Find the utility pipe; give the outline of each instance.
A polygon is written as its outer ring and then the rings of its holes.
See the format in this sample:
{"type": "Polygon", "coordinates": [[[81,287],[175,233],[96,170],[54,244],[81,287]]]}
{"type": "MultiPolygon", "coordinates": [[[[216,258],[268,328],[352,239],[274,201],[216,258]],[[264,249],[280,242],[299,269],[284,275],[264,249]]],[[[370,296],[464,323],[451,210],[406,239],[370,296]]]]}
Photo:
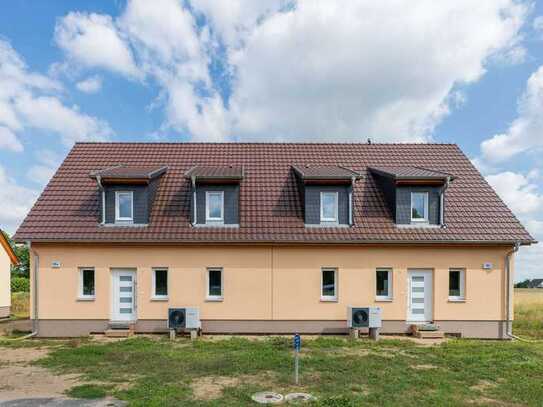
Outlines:
{"type": "Polygon", "coordinates": [[[506,335],[511,338],[520,339],[512,335],[512,297],[511,293],[512,281],[512,276],[510,262],[511,264],[511,258],[514,253],[518,252],[520,246],[520,242],[516,241],[514,246],[512,250],[507,253],[505,257],[506,281],[507,286],[506,287],[506,335]]]}

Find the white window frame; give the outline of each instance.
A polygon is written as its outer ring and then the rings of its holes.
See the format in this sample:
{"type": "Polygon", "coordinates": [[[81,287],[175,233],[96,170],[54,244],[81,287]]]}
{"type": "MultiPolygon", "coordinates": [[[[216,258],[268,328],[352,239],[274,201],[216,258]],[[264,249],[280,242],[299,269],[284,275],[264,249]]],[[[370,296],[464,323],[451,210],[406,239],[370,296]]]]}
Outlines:
{"type": "Polygon", "coordinates": [[[134,196],[133,191],[115,191],[115,218],[116,222],[131,221],[133,222],[134,218],[134,196]],[[120,217],[119,196],[123,194],[127,194],[130,195],[131,203],[131,217],[120,217]]]}
{"type": "Polygon", "coordinates": [[[376,269],[375,276],[375,287],[376,293],[375,297],[376,301],[392,301],[393,297],[393,269],[389,267],[380,267],[376,269]],[[377,295],[377,273],[380,271],[386,271],[388,274],[388,295],[377,295]]]}
{"type": "Polygon", "coordinates": [[[339,200],[337,191],[321,191],[320,194],[320,221],[323,222],[338,222],[339,200]],[[327,194],[334,195],[335,201],[335,213],[333,218],[328,218],[324,217],[324,207],[323,203],[324,197],[327,194]]]}
{"type": "Polygon", "coordinates": [[[208,267],[206,270],[206,300],[209,301],[223,301],[224,297],[224,269],[221,267],[208,267]],[[218,271],[216,270],[220,271],[221,275],[221,294],[219,295],[211,295],[209,289],[210,291],[210,279],[209,277],[210,271],[218,271]]]}
{"type": "MultiPolygon", "coordinates": [[[[448,297],[449,301],[454,302],[464,302],[465,300],[465,292],[466,270],[462,268],[450,268],[449,271],[449,275],[451,271],[452,272],[459,272],[460,278],[459,284],[460,290],[460,295],[458,296],[453,296],[449,295],[448,297]]],[[[449,287],[448,285],[447,289],[447,292],[450,293],[450,274],[448,280],[449,287]]]]}
{"type": "Polygon", "coordinates": [[[95,300],[96,296],[96,272],[94,267],[79,267],[79,274],[78,295],[78,299],[81,300],[88,300],[86,301],[92,300],[90,301],[95,300]],[[84,271],[90,271],[88,270],[93,271],[94,287],[94,294],[92,295],[88,295],[84,294],[83,289],[83,279],[84,271]]]}
{"type": "Polygon", "coordinates": [[[426,224],[429,220],[429,193],[427,192],[411,192],[410,199],[411,199],[410,210],[410,216],[411,222],[426,222],[426,224]],[[424,195],[424,218],[413,218],[413,196],[416,195],[424,195]]]}
{"type": "Polygon", "coordinates": [[[154,300],[167,300],[169,296],[170,288],[170,273],[168,268],[166,267],[155,267],[153,268],[152,269],[152,293],[151,298],[154,300]],[[165,295],[157,295],[156,292],[156,272],[159,271],[166,271],[167,277],[167,284],[166,286],[167,290],[167,294],[165,295]]]}
{"type": "Polygon", "coordinates": [[[206,222],[224,222],[224,191],[206,191],[206,222]],[[221,199],[221,217],[211,217],[210,215],[209,200],[210,195],[220,195],[221,199]]]}
{"type": "Polygon", "coordinates": [[[322,267],[320,271],[320,300],[324,302],[338,302],[338,269],[335,267],[322,267]],[[323,295],[324,287],[323,275],[325,271],[334,271],[334,295],[332,296],[327,295],[323,295]]]}

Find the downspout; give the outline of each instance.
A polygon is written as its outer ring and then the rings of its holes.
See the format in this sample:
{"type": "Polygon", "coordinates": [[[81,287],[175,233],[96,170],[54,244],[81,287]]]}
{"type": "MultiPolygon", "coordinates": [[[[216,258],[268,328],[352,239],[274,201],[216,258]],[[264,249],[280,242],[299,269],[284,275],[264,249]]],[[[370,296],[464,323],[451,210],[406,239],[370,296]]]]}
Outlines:
{"type": "Polygon", "coordinates": [[[446,227],[445,220],[445,207],[444,209],[445,203],[445,193],[449,186],[450,182],[450,177],[447,177],[444,185],[441,191],[440,198],[440,223],[441,227],[446,227]]]}
{"type": "Polygon", "coordinates": [[[518,251],[520,246],[520,242],[516,241],[513,249],[506,254],[505,259],[506,281],[506,336],[516,339],[522,339],[517,337],[512,334],[512,307],[513,309],[512,300],[511,289],[513,284],[512,279],[511,267],[510,264],[512,255],[518,251]]]}
{"type": "Polygon", "coordinates": [[[197,224],[197,206],[196,187],[196,180],[194,175],[192,176],[191,176],[193,195],[193,208],[194,215],[193,222],[193,226],[197,224]]]}
{"type": "Polygon", "coordinates": [[[102,226],[106,222],[105,215],[105,191],[101,182],[101,178],[100,175],[97,175],[96,178],[99,188],[101,192],[101,198],[102,202],[101,209],[101,222],[102,226]]]}
{"type": "Polygon", "coordinates": [[[349,192],[349,225],[352,226],[353,226],[354,222],[353,221],[353,201],[352,203],[353,197],[353,193],[355,181],[356,178],[355,177],[351,177],[351,188],[349,192]]]}
{"type": "Polygon", "coordinates": [[[33,291],[32,295],[33,299],[33,317],[32,326],[33,326],[32,333],[27,337],[33,336],[37,336],[39,327],[38,318],[38,280],[39,260],[39,256],[37,252],[32,249],[31,241],[28,241],[27,244],[29,253],[33,255],[34,259],[33,270],[32,269],[33,277],[33,291]]]}

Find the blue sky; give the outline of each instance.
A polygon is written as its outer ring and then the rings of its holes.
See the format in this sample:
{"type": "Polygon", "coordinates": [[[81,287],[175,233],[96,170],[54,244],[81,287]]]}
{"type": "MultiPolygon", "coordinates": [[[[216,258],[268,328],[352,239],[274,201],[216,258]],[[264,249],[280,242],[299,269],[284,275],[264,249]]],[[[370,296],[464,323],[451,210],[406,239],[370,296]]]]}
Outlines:
{"type": "MultiPolygon", "coordinates": [[[[0,15],[0,199],[5,207],[0,225],[12,233],[75,140],[154,141],[176,140],[217,141],[364,141],[369,137],[381,142],[453,142],[460,145],[519,218],[539,240],[543,240],[543,114],[543,5],[534,2],[505,0],[437,2],[428,0],[390,3],[364,1],[342,2],[290,0],[237,0],[218,2],[209,0],[111,1],[19,1],[7,4],[0,15]]],[[[518,278],[542,276],[543,248],[522,249],[517,264],[518,278]]]]}

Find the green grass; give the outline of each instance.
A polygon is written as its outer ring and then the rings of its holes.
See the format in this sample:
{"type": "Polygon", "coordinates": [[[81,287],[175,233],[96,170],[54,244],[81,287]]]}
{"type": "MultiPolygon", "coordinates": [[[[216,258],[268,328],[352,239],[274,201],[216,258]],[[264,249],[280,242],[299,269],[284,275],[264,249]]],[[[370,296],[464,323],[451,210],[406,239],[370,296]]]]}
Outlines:
{"type": "MultiPolygon", "coordinates": [[[[167,340],[137,337],[131,339],[110,343],[82,342],[76,346],[55,347],[49,356],[36,363],[60,373],[80,373],[88,383],[101,383],[100,392],[129,401],[132,406],[161,406],[176,405],[199,406],[237,406],[252,405],[250,395],[257,391],[272,390],[284,394],[294,391],[306,391],[318,396],[317,406],[428,406],[487,405],[493,400],[520,405],[540,406],[543,398],[543,345],[513,342],[454,340],[440,346],[422,347],[407,341],[383,340],[378,343],[361,340],[356,342],[345,338],[330,337],[304,341],[301,359],[301,387],[294,387],[292,378],[293,360],[289,338],[271,338],[259,340],[236,338],[212,341],[203,339],[193,342],[183,339],[173,342],[167,340]],[[218,390],[215,399],[202,399],[198,393],[198,384],[215,381],[224,383],[218,390]]],[[[93,387],[81,389],[81,385],[70,394],[92,394],[93,387]]]]}
{"type": "Polygon", "coordinates": [[[113,386],[105,386],[89,384],[82,385],[76,386],[70,389],[66,394],[71,397],[75,398],[84,399],[95,399],[104,398],[107,394],[107,393],[113,386]]]}

